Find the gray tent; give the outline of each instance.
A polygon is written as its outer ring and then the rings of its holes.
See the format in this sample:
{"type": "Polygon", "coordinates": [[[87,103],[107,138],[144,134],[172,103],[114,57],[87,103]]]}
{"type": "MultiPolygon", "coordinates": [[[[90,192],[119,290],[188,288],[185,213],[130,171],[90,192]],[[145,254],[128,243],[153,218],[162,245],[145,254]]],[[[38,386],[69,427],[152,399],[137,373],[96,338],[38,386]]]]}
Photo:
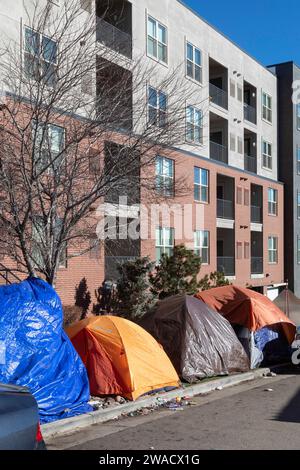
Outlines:
{"type": "Polygon", "coordinates": [[[300,325],[300,299],[293,294],[290,290],[284,289],[280,294],[274,301],[275,305],[281,309],[285,313],[289,319],[293,321],[298,328],[300,325]]]}
{"type": "Polygon", "coordinates": [[[182,295],[177,295],[162,300],[140,321],[140,325],[153,335],[164,348],[180,377],[191,383],[203,378],[227,374],[235,372],[243,372],[249,370],[249,361],[245,351],[228,321],[200,300],[190,296],[182,295]]]}

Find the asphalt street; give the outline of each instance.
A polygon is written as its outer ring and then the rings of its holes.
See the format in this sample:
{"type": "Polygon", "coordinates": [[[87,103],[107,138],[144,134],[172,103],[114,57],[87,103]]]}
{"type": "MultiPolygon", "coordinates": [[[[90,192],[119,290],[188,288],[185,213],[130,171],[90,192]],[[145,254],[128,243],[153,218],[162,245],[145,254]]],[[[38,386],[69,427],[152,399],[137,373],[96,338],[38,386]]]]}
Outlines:
{"type": "Polygon", "coordinates": [[[173,450],[234,449],[238,450],[249,449],[300,449],[300,376],[292,373],[271,378],[260,379],[235,387],[213,392],[209,395],[193,398],[194,405],[178,411],[172,411],[164,409],[152,413],[148,415],[121,419],[110,423],[95,425],[67,436],[59,437],[48,442],[48,449],[99,450],[173,450]]]}

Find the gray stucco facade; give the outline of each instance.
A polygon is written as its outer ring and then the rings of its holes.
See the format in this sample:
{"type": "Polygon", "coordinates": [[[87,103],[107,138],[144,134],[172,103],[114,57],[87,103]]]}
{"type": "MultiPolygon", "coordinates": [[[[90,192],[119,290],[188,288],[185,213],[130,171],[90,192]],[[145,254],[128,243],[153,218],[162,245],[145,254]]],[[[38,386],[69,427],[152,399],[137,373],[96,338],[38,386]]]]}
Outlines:
{"type": "Polygon", "coordinates": [[[298,253],[298,241],[300,238],[300,219],[298,216],[298,193],[300,193],[300,164],[298,164],[298,149],[300,149],[300,134],[299,123],[297,126],[297,104],[293,102],[293,83],[300,79],[300,68],[292,62],[289,62],[270,66],[270,69],[277,75],[278,81],[278,148],[279,178],[285,185],[285,212],[284,231],[285,239],[284,243],[285,261],[285,277],[296,296],[300,297],[300,253],[298,253]]]}

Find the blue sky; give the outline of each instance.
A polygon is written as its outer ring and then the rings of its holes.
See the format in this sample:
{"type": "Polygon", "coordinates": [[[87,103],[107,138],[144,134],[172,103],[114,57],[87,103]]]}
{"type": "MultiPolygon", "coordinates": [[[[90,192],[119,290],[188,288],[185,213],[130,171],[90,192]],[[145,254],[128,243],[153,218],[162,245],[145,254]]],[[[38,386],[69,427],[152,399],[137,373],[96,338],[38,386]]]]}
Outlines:
{"type": "Polygon", "coordinates": [[[250,0],[246,1],[242,0],[184,0],[185,3],[195,10],[205,19],[265,65],[292,60],[300,65],[300,0],[250,0]]]}

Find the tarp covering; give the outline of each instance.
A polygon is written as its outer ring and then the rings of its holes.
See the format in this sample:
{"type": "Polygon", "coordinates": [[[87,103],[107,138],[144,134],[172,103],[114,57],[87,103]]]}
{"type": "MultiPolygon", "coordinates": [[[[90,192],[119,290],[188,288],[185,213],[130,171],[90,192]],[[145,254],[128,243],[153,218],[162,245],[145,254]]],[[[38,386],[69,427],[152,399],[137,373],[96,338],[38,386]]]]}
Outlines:
{"type": "Polygon", "coordinates": [[[191,383],[202,378],[221,375],[226,375],[233,372],[241,372],[249,370],[249,362],[245,352],[228,321],[208,307],[201,301],[191,296],[183,295],[177,295],[165,299],[159,302],[155,308],[142,318],[140,324],[148,331],[162,344],[178,373],[183,379],[191,383]]]}
{"type": "Polygon", "coordinates": [[[270,300],[267,297],[252,290],[231,285],[200,292],[195,296],[204,302],[209,306],[223,315],[230,323],[243,326],[254,332],[259,330],[267,326],[277,325],[282,330],[286,337],[290,345],[293,341],[295,336],[296,328],[293,322],[270,300]]]}
{"type": "Polygon", "coordinates": [[[63,329],[63,313],[60,299],[51,286],[39,279],[32,278],[18,284],[0,287],[0,342],[3,352],[0,367],[0,382],[27,386],[33,394],[38,404],[41,423],[48,422],[84,413],[93,410],[88,404],[89,396],[89,388],[87,375],[83,364],[63,329]]]}
{"type": "Polygon", "coordinates": [[[274,301],[275,305],[279,308],[286,314],[288,318],[296,324],[296,326],[300,326],[300,299],[293,294],[290,290],[284,289],[274,301]]]}
{"type": "Polygon", "coordinates": [[[155,390],[179,387],[179,379],[171,362],[162,348],[152,336],[135,323],[116,316],[102,316],[88,318],[66,329],[69,336],[87,368],[92,395],[120,395],[133,400],[144,394],[155,390]]]}

